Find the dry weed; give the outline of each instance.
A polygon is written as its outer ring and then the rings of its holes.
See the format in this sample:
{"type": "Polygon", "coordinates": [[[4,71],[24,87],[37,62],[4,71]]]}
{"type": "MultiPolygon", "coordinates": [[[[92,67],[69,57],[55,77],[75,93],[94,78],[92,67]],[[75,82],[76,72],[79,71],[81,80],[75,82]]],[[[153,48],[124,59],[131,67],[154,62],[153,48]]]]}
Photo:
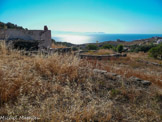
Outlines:
{"type": "MultiPolygon", "coordinates": [[[[161,121],[160,114],[161,99],[153,87],[146,89],[132,85],[129,83],[128,79],[121,79],[114,77],[109,77],[102,74],[97,75],[92,72],[93,68],[106,69],[111,72],[115,72],[123,74],[127,77],[134,75],[133,69],[127,70],[131,67],[117,70],[117,66],[121,65],[114,60],[102,63],[97,61],[93,61],[89,62],[85,60],[81,60],[73,55],[60,55],[56,54],[50,55],[38,55],[26,56],[20,51],[8,49],[3,45],[1,45],[0,50],[0,116],[34,116],[41,120],[34,120],[37,121],[161,121]]],[[[149,75],[136,74],[139,77],[145,77],[146,79],[150,79],[154,77],[146,77],[149,75]]],[[[129,58],[127,60],[123,59],[121,60],[122,64],[128,60],[129,58]]],[[[156,78],[160,79],[161,77],[157,75],[156,78]]],[[[137,63],[137,67],[140,67],[137,63]]]]}
{"type": "Polygon", "coordinates": [[[51,48],[66,48],[66,46],[59,44],[55,44],[53,42],[51,48]]]}

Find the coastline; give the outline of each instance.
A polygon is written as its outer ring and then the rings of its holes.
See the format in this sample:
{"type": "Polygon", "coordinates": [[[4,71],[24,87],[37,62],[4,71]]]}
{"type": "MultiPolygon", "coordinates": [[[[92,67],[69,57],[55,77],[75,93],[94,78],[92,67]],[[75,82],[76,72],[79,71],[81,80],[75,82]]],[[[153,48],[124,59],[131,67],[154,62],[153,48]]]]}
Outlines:
{"type": "Polygon", "coordinates": [[[101,43],[109,41],[114,41],[121,40],[127,42],[131,42],[139,40],[145,40],[147,39],[159,37],[162,38],[162,34],[87,34],[83,35],[82,33],[82,35],[78,34],[79,35],[73,34],[63,34],[65,35],[60,34],[58,37],[58,35],[54,35],[52,38],[56,40],[58,42],[66,42],[74,44],[81,44],[94,43],[98,42],[101,43]]]}

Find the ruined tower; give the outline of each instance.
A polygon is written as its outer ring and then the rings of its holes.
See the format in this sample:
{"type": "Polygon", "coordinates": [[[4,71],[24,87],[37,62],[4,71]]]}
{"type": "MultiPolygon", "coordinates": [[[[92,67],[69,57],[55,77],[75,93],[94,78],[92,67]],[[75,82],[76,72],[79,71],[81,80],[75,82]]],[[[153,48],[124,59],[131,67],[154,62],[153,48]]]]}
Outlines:
{"type": "Polygon", "coordinates": [[[48,28],[45,24],[44,29],[45,32],[46,30],[47,32],[48,28]]]}
{"type": "Polygon", "coordinates": [[[38,42],[38,48],[41,49],[46,49],[50,48],[52,43],[51,38],[51,31],[50,29],[49,31],[47,26],[44,26],[44,30],[33,30],[17,29],[0,29],[0,40],[5,40],[7,42],[12,42],[16,40],[20,40],[24,41],[23,40],[27,42],[38,42]]]}

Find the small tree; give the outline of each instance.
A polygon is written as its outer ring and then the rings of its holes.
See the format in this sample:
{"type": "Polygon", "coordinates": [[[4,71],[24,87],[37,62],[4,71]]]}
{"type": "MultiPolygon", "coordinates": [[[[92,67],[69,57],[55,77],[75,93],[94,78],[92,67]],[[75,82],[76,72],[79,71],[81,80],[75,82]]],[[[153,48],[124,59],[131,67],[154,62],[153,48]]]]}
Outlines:
{"type": "Polygon", "coordinates": [[[117,52],[121,53],[123,50],[123,45],[118,45],[117,48],[117,52]]]}
{"type": "Polygon", "coordinates": [[[88,50],[97,50],[99,48],[95,45],[89,44],[87,47],[88,50]]]}

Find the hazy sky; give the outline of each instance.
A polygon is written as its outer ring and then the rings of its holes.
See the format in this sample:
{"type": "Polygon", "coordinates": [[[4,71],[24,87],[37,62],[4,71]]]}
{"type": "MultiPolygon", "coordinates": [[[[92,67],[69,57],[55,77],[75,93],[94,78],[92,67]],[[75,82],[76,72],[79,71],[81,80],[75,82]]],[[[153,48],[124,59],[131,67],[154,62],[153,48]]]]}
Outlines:
{"type": "Polygon", "coordinates": [[[48,25],[48,28],[52,30],[59,31],[85,32],[95,32],[118,33],[155,33],[162,34],[162,0],[0,0],[0,21],[5,22],[11,22],[22,26],[26,28],[33,29],[42,29],[44,25],[48,25]]]}

